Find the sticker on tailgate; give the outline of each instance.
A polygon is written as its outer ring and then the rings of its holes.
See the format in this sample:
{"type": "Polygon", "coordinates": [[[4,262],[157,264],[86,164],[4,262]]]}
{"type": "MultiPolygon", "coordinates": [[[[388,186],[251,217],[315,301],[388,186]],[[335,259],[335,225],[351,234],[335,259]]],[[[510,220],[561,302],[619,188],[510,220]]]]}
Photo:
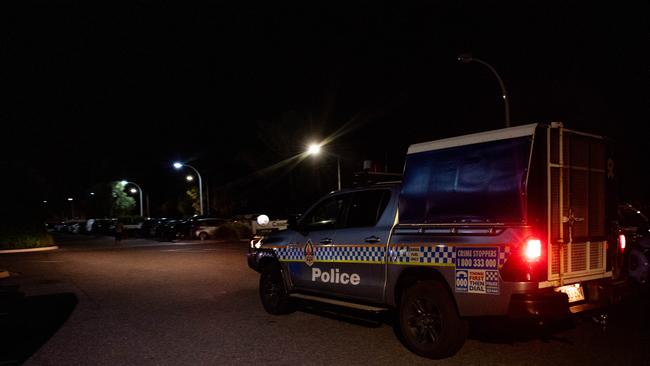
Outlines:
{"type": "Polygon", "coordinates": [[[483,294],[500,294],[498,269],[499,261],[499,247],[455,247],[455,253],[456,265],[455,288],[456,292],[483,294]]]}

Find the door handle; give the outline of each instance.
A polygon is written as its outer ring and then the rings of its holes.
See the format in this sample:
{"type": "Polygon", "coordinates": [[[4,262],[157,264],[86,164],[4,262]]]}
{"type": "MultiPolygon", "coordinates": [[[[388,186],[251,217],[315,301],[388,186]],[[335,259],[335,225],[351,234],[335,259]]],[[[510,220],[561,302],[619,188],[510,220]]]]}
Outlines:
{"type": "Polygon", "coordinates": [[[321,244],[330,244],[332,243],[332,239],[330,238],[323,238],[318,242],[321,244]]]}
{"type": "Polygon", "coordinates": [[[376,243],[381,241],[382,240],[378,237],[373,235],[373,236],[368,237],[364,239],[365,242],[370,243],[376,243]]]}

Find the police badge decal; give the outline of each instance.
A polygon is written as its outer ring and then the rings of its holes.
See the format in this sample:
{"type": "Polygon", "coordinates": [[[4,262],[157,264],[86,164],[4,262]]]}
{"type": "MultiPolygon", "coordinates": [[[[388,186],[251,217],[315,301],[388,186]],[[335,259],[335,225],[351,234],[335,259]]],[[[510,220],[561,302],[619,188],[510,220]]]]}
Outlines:
{"type": "Polygon", "coordinates": [[[312,266],[314,262],[314,249],[312,244],[310,240],[308,240],[304,248],[304,258],[305,262],[308,266],[312,266]]]}

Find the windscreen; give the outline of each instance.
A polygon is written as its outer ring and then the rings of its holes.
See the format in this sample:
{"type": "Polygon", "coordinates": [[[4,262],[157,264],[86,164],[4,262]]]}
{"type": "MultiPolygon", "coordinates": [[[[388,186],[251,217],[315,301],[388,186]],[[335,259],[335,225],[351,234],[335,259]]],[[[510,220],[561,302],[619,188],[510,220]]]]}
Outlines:
{"type": "Polygon", "coordinates": [[[415,153],[407,155],[399,206],[399,222],[407,224],[426,223],[476,222],[520,222],[524,220],[524,185],[530,156],[531,136],[515,138],[415,153]]]}

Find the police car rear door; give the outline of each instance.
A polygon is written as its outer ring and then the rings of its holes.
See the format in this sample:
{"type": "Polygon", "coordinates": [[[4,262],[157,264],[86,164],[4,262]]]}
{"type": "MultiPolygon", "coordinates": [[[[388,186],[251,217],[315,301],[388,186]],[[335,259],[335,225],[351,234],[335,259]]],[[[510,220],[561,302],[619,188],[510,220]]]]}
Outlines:
{"type": "Polygon", "coordinates": [[[342,224],[336,232],[334,244],[322,245],[318,248],[318,257],[325,261],[318,263],[321,273],[320,282],[322,289],[335,296],[350,297],[368,301],[382,301],[385,278],[385,254],[386,246],[394,219],[396,199],[390,199],[398,194],[392,194],[390,186],[378,189],[374,188],[355,192],[351,194],[350,203],[347,207],[342,224]],[[323,281],[323,275],[328,281],[323,281]]]}

